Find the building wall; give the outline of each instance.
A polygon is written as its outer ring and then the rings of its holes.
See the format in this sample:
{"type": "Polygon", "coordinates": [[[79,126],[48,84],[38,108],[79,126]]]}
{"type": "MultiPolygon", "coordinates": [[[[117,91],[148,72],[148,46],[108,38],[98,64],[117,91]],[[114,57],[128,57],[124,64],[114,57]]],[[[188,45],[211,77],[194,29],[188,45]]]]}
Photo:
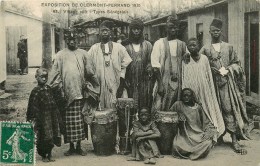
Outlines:
{"type": "Polygon", "coordinates": [[[214,17],[214,10],[210,10],[208,9],[201,12],[191,13],[190,14],[188,17],[188,36],[189,38],[194,37],[196,37],[196,28],[197,24],[203,24],[203,44],[210,43],[211,41],[211,37],[209,33],[209,28],[212,21],[214,17]]]}
{"type": "Polygon", "coordinates": [[[245,61],[244,56],[244,40],[245,42],[244,33],[244,3],[243,1],[245,0],[230,0],[228,6],[228,16],[229,14],[228,20],[229,24],[228,29],[228,35],[229,43],[232,44],[237,52],[238,57],[242,63],[241,63],[243,67],[245,67],[244,64],[245,61]]]}
{"type": "MultiPolygon", "coordinates": [[[[6,11],[5,14],[5,25],[6,27],[17,26],[23,26],[27,27],[26,29],[27,33],[28,47],[28,66],[41,66],[42,60],[42,21],[30,18],[25,17],[21,15],[16,14],[6,11]]],[[[17,52],[17,50],[14,51],[17,52]]]]}
{"type": "Polygon", "coordinates": [[[5,16],[4,7],[4,1],[1,1],[0,4],[1,2],[0,9],[0,35],[2,44],[0,44],[0,60],[1,58],[0,63],[0,83],[1,83],[6,80],[6,74],[7,76],[6,71],[6,45],[2,43],[6,43],[6,38],[4,22],[4,14],[5,16]]]}

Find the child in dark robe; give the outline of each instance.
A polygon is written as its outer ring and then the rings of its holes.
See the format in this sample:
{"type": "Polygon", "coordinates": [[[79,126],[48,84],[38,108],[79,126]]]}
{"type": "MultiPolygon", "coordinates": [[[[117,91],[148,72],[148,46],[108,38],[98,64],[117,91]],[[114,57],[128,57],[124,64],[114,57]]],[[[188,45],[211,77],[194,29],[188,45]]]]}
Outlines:
{"type": "Polygon", "coordinates": [[[158,158],[160,154],[159,150],[156,143],[156,138],[159,138],[160,136],[161,135],[154,122],[151,121],[150,117],[150,113],[147,108],[144,108],[139,111],[139,120],[134,122],[133,124],[132,143],[132,159],[128,159],[131,160],[137,161],[144,160],[145,165],[146,164],[156,164],[156,160],[153,158],[158,158]]]}
{"type": "Polygon", "coordinates": [[[46,83],[48,79],[48,71],[43,68],[39,68],[36,72],[35,77],[38,83],[38,84],[32,91],[30,95],[28,104],[27,113],[27,121],[33,122],[34,127],[37,137],[37,145],[36,143],[38,153],[42,158],[43,162],[49,162],[53,161],[51,152],[55,144],[57,146],[61,146],[61,139],[59,123],[60,123],[60,116],[54,99],[50,87],[46,83]]]}
{"type": "Polygon", "coordinates": [[[206,157],[212,148],[215,143],[213,139],[216,136],[217,132],[216,128],[213,125],[205,114],[201,106],[196,103],[194,92],[190,88],[186,88],[182,90],[181,97],[181,101],[177,101],[173,106],[173,111],[177,112],[179,117],[178,132],[174,139],[173,144],[173,156],[179,158],[189,159],[194,160],[201,158],[206,157]]]}

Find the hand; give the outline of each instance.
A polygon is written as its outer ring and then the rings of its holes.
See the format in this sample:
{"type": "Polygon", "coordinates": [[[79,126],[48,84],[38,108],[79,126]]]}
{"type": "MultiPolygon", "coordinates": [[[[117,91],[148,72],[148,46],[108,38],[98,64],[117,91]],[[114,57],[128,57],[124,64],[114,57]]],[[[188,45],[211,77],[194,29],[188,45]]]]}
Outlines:
{"type": "Polygon", "coordinates": [[[119,98],[122,96],[125,85],[125,81],[124,78],[120,77],[120,84],[117,90],[116,97],[119,98]]]}
{"type": "Polygon", "coordinates": [[[185,64],[188,64],[190,61],[190,53],[185,53],[183,56],[182,60],[183,60],[185,64]]]}
{"type": "Polygon", "coordinates": [[[148,134],[152,134],[155,133],[151,130],[148,130],[147,132],[148,134]]]}
{"type": "Polygon", "coordinates": [[[230,70],[225,69],[225,67],[221,67],[219,70],[220,74],[223,76],[227,75],[229,71],[230,70]]]}
{"type": "Polygon", "coordinates": [[[164,96],[165,92],[163,85],[159,85],[158,90],[157,94],[158,93],[162,98],[164,96]]]}
{"type": "Polygon", "coordinates": [[[140,137],[136,138],[136,141],[138,142],[144,139],[143,137],[140,137]]]}
{"type": "Polygon", "coordinates": [[[150,77],[151,77],[153,73],[153,69],[151,65],[147,65],[146,70],[146,71],[149,76],[150,77]]]}
{"type": "Polygon", "coordinates": [[[208,140],[213,138],[214,134],[214,132],[211,132],[207,131],[205,132],[204,132],[202,137],[202,141],[208,140]]]}

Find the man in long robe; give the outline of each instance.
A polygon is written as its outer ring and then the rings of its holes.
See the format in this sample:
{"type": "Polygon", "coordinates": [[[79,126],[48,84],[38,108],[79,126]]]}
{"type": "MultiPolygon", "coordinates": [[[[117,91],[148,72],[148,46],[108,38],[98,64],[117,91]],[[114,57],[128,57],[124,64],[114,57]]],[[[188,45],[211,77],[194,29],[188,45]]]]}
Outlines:
{"type": "Polygon", "coordinates": [[[127,88],[127,93],[129,98],[134,98],[134,99],[138,105],[139,110],[140,109],[144,107],[148,107],[151,108],[152,96],[152,73],[151,58],[152,46],[150,42],[143,39],[143,30],[144,26],[142,21],[139,19],[134,19],[130,24],[130,30],[129,37],[130,43],[125,46],[128,53],[132,59],[133,60],[127,68],[126,73],[126,79],[125,77],[127,88]]]}
{"type": "Polygon", "coordinates": [[[91,66],[86,64],[90,61],[86,58],[88,53],[84,50],[76,48],[76,33],[74,30],[66,31],[65,36],[67,43],[68,48],[63,49],[57,53],[52,69],[52,77],[50,80],[50,84],[52,88],[59,87],[64,95],[66,101],[66,105],[64,119],[65,126],[64,143],[70,143],[70,149],[63,154],[67,156],[74,154],[75,153],[83,156],[87,154],[81,148],[81,141],[87,137],[87,126],[84,122],[82,114],[82,109],[84,105],[84,98],[83,89],[85,85],[85,76],[90,77],[94,76],[91,66]],[[74,143],[77,143],[75,150],[74,143]]]}
{"type": "MultiPolygon", "coordinates": [[[[221,35],[222,21],[218,19],[214,19],[211,24],[210,31],[212,42],[206,45],[201,48],[200,53],[206,55],[210,63],[211,68],[215,84],[216,91],[218,100],[221,108],[225,124],[226,130],[231,134],[232,140],[232,145],[235,152],[245,154],[248,152],[240,146],[238,142],[239,139],[248,139],[247,132],[247,128],[249,121],[247,116],[245,104],[242,97],[244,92],[244,86],[238,86],[238,82],[236,80],[236,76],[243,75],[243,71],[240,65],[239,66],[239,61],[235,52],[233,46],[225,42],[221,41],[221,35]]],[[[243,82],[243,76],[239,83],[243,82]]]]}
{"type": "MultiPolygon", "coordinates": [[[[189,88],[193,90],[196,96],[199,103],[201,103],[203,109],[208,118],[211,122],[217,129],[218,133],[218,136],[222,135],[225,131],[225,127],[221,111],[218,102],[214,86],[214,83],[208,59],[205,55],[201,54],[198,53],[199,50],[198,45],[198,40],[195,38],[190,38],[187,44],[187,47],[191,55],[189,63],[182,63],[182,88],[189,88]]],[[[217,143],[217,138],[216,136],[215,140],[217,143]]]]}
{"type": "Polygon", "coordinates": [[[113,22],[105,20],[100,25],[100,30],[101,42],[93,45],[88,52],[88,59],[91,60],[92,67],[94,68],[94,72],[97,78],[98,82],[100,86],[100,105],[101,109],[114,108],[116,101],[116,94],[118,89],[120,85],[123,86],[125,76],[126,68],[132,60],[126,50],[126,48],[119,43],[111,42],[111,31],[113,26],[113,22]]]}
{"type": "Polygon", "coordinates": [[[175,18],[173,16],[169,16],[167,20],[166,26],[167,30],[167,37],[157,40],[154,45],[153,50],[151,54],[151,64],[154,69],[157,81],[153,92],[154,98],[152,109],[152,113],[155,114],[156,111],[169,111],[170,107],[174,104],[174,102],[178,100],[180,96],[181,84],[181,71],[183,55],[186,53],[186,44],[180,40],[176,39],[178,33],[179,21],[175,18]]]}

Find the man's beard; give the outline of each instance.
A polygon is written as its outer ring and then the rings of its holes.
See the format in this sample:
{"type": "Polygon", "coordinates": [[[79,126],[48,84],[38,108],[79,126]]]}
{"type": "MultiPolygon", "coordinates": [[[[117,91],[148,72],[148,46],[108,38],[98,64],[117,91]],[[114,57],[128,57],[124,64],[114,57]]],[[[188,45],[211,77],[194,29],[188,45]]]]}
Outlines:
{"type": "Polygon", "coordinates": [[[108,36],[101,36],[101,41],[102,43],[106,43],[110,41],[110,37],[108,36]]]}
{"type": "Polygon", "coordinates": [[[129,38],[132,43],[141,43],[143,40],[143,36],[141,31],[141,33],[137,35],[133,34],[134,33],[130,31],[129,38]]]}
{"type": "Polygon", "coordinates": [[[168,33],[167,36],[169,40],[172,40],[177,38],[177,33],[173,34],[172,33],[168,33]]]}
{"type": "Polygon", "coordinates": [[[75,46],[68,45],[68,49],[72,51],[76,50],[78,48],[75,46]]]}

